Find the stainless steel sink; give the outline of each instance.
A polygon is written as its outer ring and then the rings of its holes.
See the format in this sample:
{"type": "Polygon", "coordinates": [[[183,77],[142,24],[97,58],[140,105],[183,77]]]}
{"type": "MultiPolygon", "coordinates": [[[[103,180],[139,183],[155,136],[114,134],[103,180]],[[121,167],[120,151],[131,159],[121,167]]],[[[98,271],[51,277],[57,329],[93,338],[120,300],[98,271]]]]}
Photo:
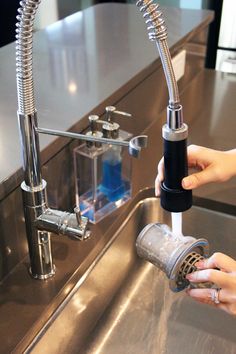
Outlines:
{"type": "MultiPolygon", "coordinates": [[[[113,235],[108,244],[86,271],[82,278],[76,280],[73,290],[66,296],[64,301],[25,352],[35,353],[66,354],[79,353],[126,354],[130,353],[139,354],[169,354],[178,353],[185,354],[236,353],[236,338],[235,334],[236,318],[230,316],[219,310],[195,302],[182,293],[174,294],[169,289],[168,281],[160,271],[152,265],[138,258],[135,248],[135,240],[141,229],[148,223],[157,221],[169,224],[171,216],[160,208],[159,199],[153,197],[153,190],[143,190],[129,206],[128,210],[112,225],[113,235]]],[[[207,238],[211,246],[211,251],[223,251],[236,258],[236,247],[234,239],[236,227],[236,217],[198,207],[194,207],[184,214],[184,234],[207,238]]]]}

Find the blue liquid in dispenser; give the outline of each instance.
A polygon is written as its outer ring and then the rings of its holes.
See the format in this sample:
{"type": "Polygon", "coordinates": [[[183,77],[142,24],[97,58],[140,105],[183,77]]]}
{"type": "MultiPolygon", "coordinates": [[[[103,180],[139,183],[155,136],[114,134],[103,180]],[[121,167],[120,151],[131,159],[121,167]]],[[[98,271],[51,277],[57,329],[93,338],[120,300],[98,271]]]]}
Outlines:
{"type": "Polygon", "coordinates": [[[104,160],[103,162],[102,171],[103,175],[101,184],[100,189],[106,196],[110,201],[114,201],[118,200],[122,198],[125,192],[125,184],[123,180],[122,179],[122,168],[121,161],[116,161],[104,160]]]}

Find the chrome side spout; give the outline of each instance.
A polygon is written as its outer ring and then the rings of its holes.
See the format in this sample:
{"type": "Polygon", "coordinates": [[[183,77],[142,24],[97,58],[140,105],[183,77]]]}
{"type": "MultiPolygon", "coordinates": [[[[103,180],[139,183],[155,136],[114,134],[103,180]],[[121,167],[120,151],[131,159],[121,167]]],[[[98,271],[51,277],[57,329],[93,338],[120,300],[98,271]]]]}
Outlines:
{"type": "Polygon", "coordinates": [[[47,279],[55,274],[55,268],[53,264],[51,247],[50,232],[67,236],[79,240],[84,240],[90,236],[90,232],[88,228],[88,219],[82,216],[78,207],[75,208],[75,213],[70,213],[57,210],[53,210],[48,207],[47,201],[46,182],[42,179],[41,170],[39,139],[39,133],[63,136],[74,139],[80,139],[116,145],[127,146],[131,155],[137,157],[142,147],[146,146],[147,136],[135,137],[129,142],[125,142],[111,139],[91,137],[80,134],[59,131],[51,129],[38,128],[37,115],[34,97],[34,89],[32,53],[33,39],[33,26],[36,12],[41,0],[21,0],[18,11],[16,29],[16,71],[18,106],[18,121],[22,154],[24,175],[24,181],[21,185],[23,196],[24,212],[30,259],[30,271],[33,277],[37,279],[47,279]]]}

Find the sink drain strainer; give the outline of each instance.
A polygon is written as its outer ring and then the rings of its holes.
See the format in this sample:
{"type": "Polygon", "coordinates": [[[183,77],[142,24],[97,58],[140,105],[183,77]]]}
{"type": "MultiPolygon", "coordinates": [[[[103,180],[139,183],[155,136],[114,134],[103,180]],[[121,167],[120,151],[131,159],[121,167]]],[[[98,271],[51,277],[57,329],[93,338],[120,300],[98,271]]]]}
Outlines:
{"type": "Polygon", "coordinates": [[[177,277],[176,283],[179,289],[180,288],[184,288],[190,284],[186,278],[186,275],[191,273],[197,270],[196,266],[195,268],[195,263],[204,258],[204,257],[199,254],[195,252],[192,252],[187,255],[178,269],[177,273],[177,277]]]}
{"type": "Polygon", "coordinates": [[[152,263],[163,271],[164,271],[170,281],[170,289],[175,292],[181,291],[190,285],[189,281],[186,279],[186,275],[196,270],[195,263],[203,258],[208,256],[209,245],[207,239],[197,239],[193,237],[186,236],[174,237],[169,227],[164,224],[156,223],[158,224],[149,224],[142,230],[137,239],[136,244],[137,252],[139,256],[152,263]]]}
{"type": "MultiPolygon", "coordinates": [[[[174,291],[180,291],[184,289],[190,285],[190,283],[186,278],[186,275],[191,273],[197,270],[195,263],[205,258],[202,255],[196,252],[190,252],[184,258],[181,263],[180,261],[176,263],[176,264],[172,270],[170,276],[170,288],[174,291]]],[[[202,284],[201,286],[196,284],[196,288],[197,286],[202,287],[202,284]]],[[[191,285],[191,286],[195,287],[195,285],[191,285]]]]}

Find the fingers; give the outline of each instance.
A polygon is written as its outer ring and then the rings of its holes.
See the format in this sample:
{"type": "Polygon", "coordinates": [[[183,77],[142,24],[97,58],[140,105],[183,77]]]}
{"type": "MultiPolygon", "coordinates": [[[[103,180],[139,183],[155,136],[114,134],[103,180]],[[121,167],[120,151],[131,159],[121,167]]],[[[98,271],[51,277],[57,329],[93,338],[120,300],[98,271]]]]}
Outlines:
{"type": "Polygon", "coordinates": [[[162,157],[158,164],[158,177],[160,182],[164,180],[164,157],[162,157]]]}
{"type": "Polygon", "coordinates": [[[182,180],[182,187],[185,189],[194,189],[199,187],[207,183],[213,182],[215,179],[215,173],[213,169],[211,168],[206,168],[206,169],[197,173],[195,173],[186,177],[182,180]]]}
{"type": "Polygon", "coordinates": [[[213,150],[205,147],[192,144],[187,147],[188,163],[188,165],[191,167],[199,167],[202,169],[207,165],[209,164],[209,161],[211,161],[212,157],[211,155],[215,153],[213,150]]]}
{"type": "MultiPolygon", "coordinates": [[[[187,190],[194,189],[211,182],[228,180],[230,173],[228,172],[229,168],[222,169],[222,159],[225,163],[224,164],[226,167],[226,154],[222,152],[195,145],[190,145],[188,148],[188,166],[197,168],[201,172],[196,172],[182,179],[182,187],[187,190]]],[[[155,191],[156,195],[160,195],[160,184],[164,178],[164,159],[162,158],[158,165],[158,174],[155,183],[155,191]]],[[[232,165],[229,161],[227,165],[232,165]]]]}
{"type": "Polygon", "coordinates": [[[218,290],[218,297],[219,303],[215,303],[214,298],[215,300],[215,294],[213,293],[217,290],[212,288],[213,289],[187,289],[186,294],[195,300],[201,303],[204,303],[218,308],[232,315],[236,316],[236,312],[235,299],[234,295],[227,290],[221,289],[218,290]]]}
{"type": "Polygon", "coordinates": [[[157,174],[157,176],[155,180],[155,196],[160,196],[160,185],[161,181],[159,179],[157,174]]]}
{"type": "Polygon", "coordinates": [[[163,156],[158,165],[158,174],[155,180],[155,195],[158,196],[160,195],[160,185],[161,183],[164,179],[164,159],[163,156]]]}
{"type": "Polygon", "coordinates": [[[195,145],[190,145],[188,148],[188,165],[192,167],[200,168],[202,171],[193,174],[186,177],[182,180],[182,187],[185,189],[194,189],[199,187],[206,183],[213,182],[216,178],[214,169],[211,165],[213,160],[213,155],[216,153],[213,150],[203,147],[195,145]]]}
{"type": "Polygon", "coordinates": [[[225,294],[223,289],[220,289],[219,296],[218,300],[219,299],[220,303],[218,304],[217,304],[213,301],[214,297],[213,291],[215,291],[215,289],[187,289],[186,294],[196,301],[202,303],[212,306],[225,311],[226,312],[232,315],[236,315],[235,306],[230,304],[230,298],[225,294]]]}
{"type": "Polygon", "coordinates": [[[187,294],[197,301],[203,303],[216,307],[225,311],[232,315],[236,315],[236,261],[230,257],[227,256],[221,253],[217,252],[212,255],[209,259],[202,260],[196,263],[198,271],[192,273],[187,275],[186,278],[192,283],[210,282],[216,285],[218,289],[210,288],[200,288],[188,289],[186,292],[187,294]],[[211,269],[213,268],[219,268],[222,270],[211,269]],[[219,302],[218,304],[217,299],[219,302]]]}
{"type": "Polygon", "coordinates": [[[234,311],[233,313],[231,309],[231,308],[228,303],[223,303],[215,304],[208,296],[206,299],[196,295],[196,294],[191,293],[194,291],[192,290],[188,290],[186,293],[192,298],[196,301],[201,303],[209,305],[225,311],[226,312],[232,315],[232,314],[235,315],[234,311]]]}
{"type": "Polygon", "coordinates": [[[210,258],[202,260],[196,263],[196,267],[199,269],[203,269],[216,268],[222,269],[227,272],[236,272],[236,261],[230,257],[224,254],[217,252],[218,253],[214,253],[210,258]]]}
{"type": "MultiPolygon", "coordinates": [[[[214,303],[214,292],[217,290],[213,288],[207,288],[205,289],[189,289],[186,291],[187,295],[188,295],[197,300],[202,301],[209,303],[214,303]]],[[[224,289],[220,289],[219,292],[218,299],[220,303],[225,303],[229,301],[230,300],[229,297],[228,293],[224,289]]]]}
{"type": "Polygon", "coordinates": [[[211,282],[215,284],[219,287],[221,288],[226,287],[232,282],[231,277],[229,274],[213,269],[205,269],[203,270],[197,271],[193,273],[187,275],[186,277],[189,281],[194,283],[197,282],[211,282]]]}

